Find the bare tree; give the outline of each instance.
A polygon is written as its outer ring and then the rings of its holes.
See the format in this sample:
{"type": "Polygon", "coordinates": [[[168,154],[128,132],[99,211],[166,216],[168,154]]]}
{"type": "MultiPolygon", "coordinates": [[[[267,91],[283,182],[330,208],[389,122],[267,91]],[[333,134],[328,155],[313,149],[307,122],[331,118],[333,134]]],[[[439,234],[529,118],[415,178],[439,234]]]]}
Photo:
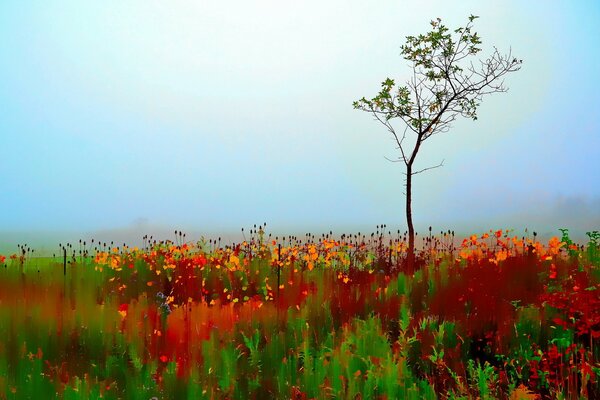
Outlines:
{"type": "Polygon", "coordinates": [[[434,135],[448,131],[453,121],[459,116],[476,120],[478,107],[484,95],[508,91],[504,84],[504,77],[507,73],[519,70],[523,61],[512,57],[510,49],[507,54],[501,54],[495,47],[488,59],[472,61],[472,57],[480,52],[480,37],[472,29],[473,21],[479,17],[471,15],[466,25],[455,30],[451,33],[439,18],[431,22],[432,30],[424,35],[406,36],[406,44],[401,47],[401,55],[409,62],[412,69],[412,76],[404,86],[396,86],[395,81],[389,78],[382,82],[380,92],[371,99],[363,98],[353,103],[354,108],[371,113],[393,136],[399,151],[399,156],[391,161],[404,163],[406,170],[405,174],[406,198],[406,216],[408,228],[408,262],[411,268],[415,261],[414,243],[414,228],[412,220],[412,179],[414,175],[443,165],[443,160],[440,164],[416,170],[414,166],[417,155],[424,142],[434,135]],[[409,131],[416,135],[414,142],[409,145],[404,141],[409,131]],[[402,127],[399,131],[391,124],[394,119],[400,119],[402,127]]]}

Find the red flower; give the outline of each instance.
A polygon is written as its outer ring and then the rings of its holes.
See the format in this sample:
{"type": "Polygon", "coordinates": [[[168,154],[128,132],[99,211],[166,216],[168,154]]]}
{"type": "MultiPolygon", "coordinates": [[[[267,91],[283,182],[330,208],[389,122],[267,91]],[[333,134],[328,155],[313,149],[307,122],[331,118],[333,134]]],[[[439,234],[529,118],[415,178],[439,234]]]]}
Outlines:
{"type": "Polygon", "coordinates": [[[119,314],[124,318],[126,317],[128,312],[128,308],[129,304],[125,303],[124,303],[120,305],[118,309],[119,314]]]}
{"type": "Polygon", "coordinates": [[[549,279],[556,279],[557,277],[557,270],[555,264],[551,264],[550,270],[549,279]]]}

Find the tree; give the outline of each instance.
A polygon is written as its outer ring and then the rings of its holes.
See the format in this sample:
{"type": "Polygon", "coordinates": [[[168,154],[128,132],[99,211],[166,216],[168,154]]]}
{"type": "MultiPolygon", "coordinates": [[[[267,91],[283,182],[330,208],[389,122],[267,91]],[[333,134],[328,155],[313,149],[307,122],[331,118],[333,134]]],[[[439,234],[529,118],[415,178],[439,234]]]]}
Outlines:
{"type": "Polygon", "coordinates": [[[395,81],[389,78],[383,81],[379,93],[371,99],[362,98],[352,104],[355,109],[370,112],[393,136],[400,154],[393,162],[403,162],[406,168],[405,176],[406,198],[406,217],[408,228],[408,265],[412,267],[415,259],[414,242],[415,238],[411,207],[412,197],[412,179],[414,175],[443,165],[443,161],[438,165],[416,170],[415,161],[424,142],[434,135],[448,131],[453,121],[459,116],[476,120],[478,107],[483,97],[488,94],[507,91],[503,78],[506,74],[520,69],[522,61],[512,57],[510,49],[507,54],[500,54],[496,47],[490,57],[473,64],[472,57],[480,52],[480,37],[473,30],[473,21],[479,17],[471,15],[466,25],[451,32],[439,18],[431,22],[432,30],[425,35],[407,36],[405,44],[401,48],[401,54],[412,68],[412,76],[404,86],[396,86],[395,81]],[[402,135],[398,133],[391,121],[401,120],[404,129],[402,135]],[[408,130],[415,134],[414,142],[410,147],[405,141],[408,130]]]}

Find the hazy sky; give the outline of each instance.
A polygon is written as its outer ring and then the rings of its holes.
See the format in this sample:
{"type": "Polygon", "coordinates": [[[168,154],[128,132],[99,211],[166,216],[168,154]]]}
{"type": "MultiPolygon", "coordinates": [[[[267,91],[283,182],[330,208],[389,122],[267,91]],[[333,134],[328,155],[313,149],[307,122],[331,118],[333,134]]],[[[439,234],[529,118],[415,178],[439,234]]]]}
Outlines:
{"type": "Polygon", "coordinates": [[[483,57],[495,46],[524,60],[522,70],[506,77],[509,92],[484,98],[477,121],[459,120],[450,132],[426,142],[417,162],[421,168],[445,160],[444,167],[417,176],[414,189],[414,216],[418,229],[429,226],[477,231],[500,228],[552,230],[564,226],[582,230],[600,228],[600,90],[600,24],[600,4],[595,1],[327,1],[246,1],[242,2],[160,1],[2,1],[0,10],[0,231],[61,231],[88,232],[134,227],[159,227],[211,232],[233,230],[266,221],[273,230],[287,231],[363,229],[384,222],[395,229],[405,229],[402,166],[384,160],[396,155],[389,133],[367,114],[352,109],[353,100],[374,95],[386,76],[404,82],[410,68],[399,55],[405,36],[427,32],[430,20],[439,17],[452,29],[465,23],[469,14],[480,15],[475,26],[483,40],[483,57]]]}

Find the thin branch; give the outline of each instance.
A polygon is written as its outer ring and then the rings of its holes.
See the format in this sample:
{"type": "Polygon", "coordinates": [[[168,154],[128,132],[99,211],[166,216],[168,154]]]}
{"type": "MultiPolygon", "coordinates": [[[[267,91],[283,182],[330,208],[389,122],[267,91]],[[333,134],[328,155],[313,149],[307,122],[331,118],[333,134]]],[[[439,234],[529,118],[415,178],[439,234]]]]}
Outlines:
{"type": "Polygon", "coordinates": [[[402,144],[405,139],[406,135],[406,132],[408,128],[408,125],[406,125],[404,130],[402,138],[400,141],[399,146],[400,151],[405,162],[405,164],[407,164],[407,160],[403,149],[402,144]]]}
{"type": "Polygon", "coordinates": [[[402,140],[400,140],[399,139],[395,131],[387,119],[385,122],[376,114],[374,114],[375,118],[387,128],[392,134],[401,151],[405,165],[407,161],[402,148],[402,141],[404,138],[406,130],[405,131],[402,140]]]}
{"type": "Polygon", "coordinates": [[[387,161],[394,162],[394,163],[397,162],[403,161],[403,160],[399,158],[396,160],[389,159],[388,157],[384,156],[384,157],[387,161]]]}
{"type": "Polygon", "coordinates": [[[418,171],[410,173],[412,174],[410,175],[415,175],[423,172],[429,170],[441,167],[443,166],[444,160],[442,160],[441,163],[435,166],[428,167],[418,171]]]}

